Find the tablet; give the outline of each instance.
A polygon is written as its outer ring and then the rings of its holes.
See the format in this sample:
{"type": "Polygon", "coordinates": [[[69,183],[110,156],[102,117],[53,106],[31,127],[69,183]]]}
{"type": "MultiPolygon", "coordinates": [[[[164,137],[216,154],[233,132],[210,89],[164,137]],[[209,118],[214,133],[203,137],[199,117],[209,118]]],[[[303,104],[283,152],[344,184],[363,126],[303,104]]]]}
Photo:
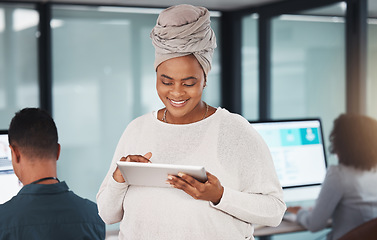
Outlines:
{"type": "Polygon", "coordinates": [[[117,164],[126,182],[130,185],[144,186],[161,187],[170,187],[170,184],[166,183],[168,174],[176,175],[180,172],[190,175],[195,178],[199,181],[203,182],[207,181],[206,169],[202,166],[176,165],[169,164],[151,163],[128,162],[122,161],[118,161],[117,164]]]}

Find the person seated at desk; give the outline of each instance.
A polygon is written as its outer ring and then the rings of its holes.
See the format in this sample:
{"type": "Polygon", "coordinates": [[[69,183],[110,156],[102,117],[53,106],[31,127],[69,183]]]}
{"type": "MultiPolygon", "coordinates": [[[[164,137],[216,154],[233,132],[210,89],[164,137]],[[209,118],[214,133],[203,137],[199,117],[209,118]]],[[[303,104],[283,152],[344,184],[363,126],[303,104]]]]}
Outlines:
{"type": "Polygon", "coordinates": [[[45,240],[89,239],[93,240],[100,239],[105,239],[105,224],[99,216],[96,204],[86,199],[81,198],[68,189],[67,183],[58,181],[56,162],[60,154],[60,148],[56,126],[53,120],[47,112],[36,108],[26,108],[16,113],[9,126],[9,141],[12,157],[12,163],[15,173],[24,186],[15,197],[0,206],[0,239],[18,239],[45,240]]]}
{"type": "Polygon", "coordinates": [[[318,198],[313,209],[309,210],[304,209],[299,206],[289,207],[286,211],[297,214],[297,222],[313,232],[323,229],[327,226],[329,220],[332,219],[332,229],[327,236],[327,239],[338,239],[345,234],[354,228],[367,221],[377,217],[377,189],[376,185],[377,181],[377,153],[376,149],[377,143],[377,121],[369,117],[360,115],[348,114],[341,114],[334,122],[334,126],[330,136],[330,151],[338,156],[339,165],[329,167],[318,198]]]}

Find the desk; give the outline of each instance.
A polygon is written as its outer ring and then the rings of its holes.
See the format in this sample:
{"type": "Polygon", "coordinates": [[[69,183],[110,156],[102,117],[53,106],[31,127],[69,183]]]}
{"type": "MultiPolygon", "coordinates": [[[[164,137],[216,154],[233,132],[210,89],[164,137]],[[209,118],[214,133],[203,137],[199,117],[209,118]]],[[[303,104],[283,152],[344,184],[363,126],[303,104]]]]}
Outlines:
{"type": "MultiPolygon", "coordinates": [[[[308,230],[296,222],[288,221],[283,219],[279,226],[275,227],[261,226],[255,226],[254,237],[257,237],[261,240],[270,240],[272,235],[288,233],[293,233],[297,232],[308,231],[308,230]]],[[[331,228],[333,222],[329,221],[328,222],[326,228],[331,228]]]]}
{"type": "Polygon", "coordinates": [[[297,223],[284,220],[280,223],[280,225],[276,227],[259,226],[255,226],[254,237],[258,237],[262,240],[270,240],[272,235],[287,233],[290,233],[303,231],[307,231],[307,229],[306,229],[297,223]]]}

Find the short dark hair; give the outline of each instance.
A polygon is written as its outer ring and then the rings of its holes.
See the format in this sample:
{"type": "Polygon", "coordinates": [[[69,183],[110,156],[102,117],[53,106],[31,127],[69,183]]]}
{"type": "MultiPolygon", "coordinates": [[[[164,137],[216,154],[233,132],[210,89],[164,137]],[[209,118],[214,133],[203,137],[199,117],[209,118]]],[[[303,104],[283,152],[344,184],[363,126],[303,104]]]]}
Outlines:
{"type": "Polygon", "coordinates": [[[377,167],[377,121],[374,119],[366,116],[354,114],[341,114],[338,118],[334,120],[334,124],[333,129],[330,135],[330,152],[338,155],[339,163],[362,170],[371,170],[377,167]]]}
{"type": "Polygon", "coordinates": [[[50,157],[56,157],[58,152],[58,135],[56,126],[51,116],[44,110],[37,108],[24,108],[15,114],[9,126],[8,135],[10,145],[19,147],[20,151],[26,154],[30,157],[37,157],[41,158],[50,157]]]}

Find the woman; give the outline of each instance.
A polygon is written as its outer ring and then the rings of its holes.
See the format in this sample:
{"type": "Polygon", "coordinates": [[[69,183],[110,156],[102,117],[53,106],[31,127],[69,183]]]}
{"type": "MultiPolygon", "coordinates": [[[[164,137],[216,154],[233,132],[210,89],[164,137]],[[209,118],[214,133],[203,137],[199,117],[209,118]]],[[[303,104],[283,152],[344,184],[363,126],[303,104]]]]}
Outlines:
{"type": "Polygon", "coordinates": [[[216,46],[215,36],[210,26],[209,12],[205,8],[188,5],[177,5],[162,11],[152,32],[151,37],[156,50],[155,67],[157,75],[156,88],[159,96],[166,108],[137,118],[128,125],[119,142],[108,173],[101,186],[97,198],[100,215],[107,224],[120,222],[119,239],[253,239],[253,224],[276,226],[280,223],[286,207],[282,199],[282,192],[268,148],[261,138],[245,119],[222,108],[214,108],[202,101],[202,95],[210,68],[213,51],[216,46]],[[160,188],[128,186],[116,165],[118,160],[136,162],[147,162],[206,166],[208,181],[203,183],[197,181],[189,175],[168,176],[167,183],[173,188],[160,188]]]}
{"type": "Polygon", "coordinates": [[[338,239],[351,230],[361,224],[369,220],[377,217],[377,190],[376,186],[377,180],[377,153],[376,149],[377,143],[377,121],[371,118],[364,116],[349,114],[341,114],[334,122],[334,126],[330,136],[331,145],[330,149],[332,153],[337,154],[339,162],[338,166],[330,166],[314,208],[310,210],[303,209],[299,206],[289,207],[287,211],[297,214],[297,221],[302,225],[311,231],[318,231],[325,228],[329,220],[332,219],[332,231],[328,234],[327,239],[338,239]]]}

